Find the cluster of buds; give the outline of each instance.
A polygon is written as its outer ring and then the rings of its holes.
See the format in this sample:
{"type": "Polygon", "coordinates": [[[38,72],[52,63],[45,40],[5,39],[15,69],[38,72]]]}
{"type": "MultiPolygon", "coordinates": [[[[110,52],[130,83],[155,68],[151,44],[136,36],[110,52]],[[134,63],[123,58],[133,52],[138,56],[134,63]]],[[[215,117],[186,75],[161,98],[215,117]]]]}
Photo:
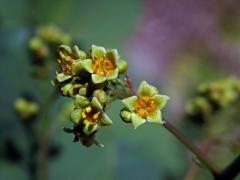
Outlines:
{"type": "Polygon", "coordinates": [[[168,98],[167,96],[159,95],[157,89],[143,80],[136,95],[132,88],[131,83],[126,73],[128,65],[125,60],[121,59],[116,49],[106,49],[103,47],[92,45],[90,51],[87,53],[81,50],[76,46],[70,47],[62,44],[58,49],[57,63],[60,65],[53,83],[59,90],[62,95],[74,99],[74,109],[71,113],[70,118],[73,123],[73,128],[64,128],[65,132],[72,133],[74,134],[74,142],[79,141],[86,146],[90,146],[93,144],[104,146],[95,140],[95,134],[101,127],[110,125],[114,122],[105,114],[106,108],[115,99],[121,99],[125,107],[121,111],[120,115],[124,122],[132,123],[134,128],[135,128],[147,121],[163,124],[160,109],[166,105],[168,98]]]}
{"type": "Polygon", "coordinates": [[[65,33],[60,29],[56,26],[51,25],[49,26],[42,26],[38,27],[36,31],[34,36],[29,39],[28,43],[28,47],[31,57],[31,61],[35,68],[34,74],[38,75],[41,74],[47,74],[43,72],[46,68],[45,67],[47,63],[47,60],[53,58],[51,53],[53,49],[57,47],[62,44],[70,44],[71,40],[70,35],[65,33]]]}
{"type": "Polygon", "coordinates": [[[236,102],[240,99],[240,80],[239,80],[235,78],[227,78],[227,79],[215,81],[208,83],[203,84],[199,86],[196,97],[187,103],[186,108],[186,112],[188,116],[192,119],[199,120],[198,122],[199,122],[203,123],[207,118],[220,110],[236,102]]]}

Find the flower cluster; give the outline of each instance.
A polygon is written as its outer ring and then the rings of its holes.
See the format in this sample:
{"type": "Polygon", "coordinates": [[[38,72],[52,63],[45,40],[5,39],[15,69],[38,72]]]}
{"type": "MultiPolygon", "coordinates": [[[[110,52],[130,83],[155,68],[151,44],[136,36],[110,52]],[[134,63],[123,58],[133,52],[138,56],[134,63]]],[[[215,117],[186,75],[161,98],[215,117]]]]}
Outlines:
{"type": "Polygon", "coordinates": [[[160,109],[166,105],[168,98],[167,96],[159,95],[157,88],[154,87],[143,81],[140,86],[137,95],[134,94],[130,80],[126,74],[126,72],[128,65],[125,60],[121,59],[116,49],[106,49],[103,47],[92,45],[89,52],[85,52],[79,49],[76,45],[72,47],[61,45],[57,51],[57,61],[59,65],[55,78],[52,82],[58,89],[62,95],[74,99],[74,109],[71,113],[70,119],[74,124],[72,129],[68,128],[64,128],[65,132],[72,133],[74,134],[74,141],[80,141],[83,145],[88,146],[95,144],[100,146],[104,146],[95,140],[95,134],[101,127],[110,125],[114,122],[105,114],[106,108],[115,99],[121,99],[125,107],[121,111],[120,115],[124,122],[132,123],[135,128],[147,121],[163,124],[160,109]]]}
{"type": "Polygon", "coordinates": [[[229,78],[227,79],[215,81],[208,83],[201,84],[198,89],[196,97],[187,103],[186,108],[186,112],[188,116],[192,119],[199,120],[199,122],[204,122],[206,118],[218,111],[236,102],[240,99],[240,80],[239,80],[235,78],[229,78]]]}
{"type": "Polygon", "coordinates": [[[54,54],[51,53],[53,49],[57,47],[62,44],[70,44],[71,40],[70,35],[65,33],[60,29],[56,26],[51,25],[47,26],[42,26],[38,27],[36,31],[34,36],[29,39],[28,44],[28,48],[31,56],[31,60],[32,64],[34,67],[34,72],[33,70],[34,75],[40,75],[47,74],[47,73],[43,71],[46,70],[47,62],[47,60],[49,60],[53,58],[54,54]]]}

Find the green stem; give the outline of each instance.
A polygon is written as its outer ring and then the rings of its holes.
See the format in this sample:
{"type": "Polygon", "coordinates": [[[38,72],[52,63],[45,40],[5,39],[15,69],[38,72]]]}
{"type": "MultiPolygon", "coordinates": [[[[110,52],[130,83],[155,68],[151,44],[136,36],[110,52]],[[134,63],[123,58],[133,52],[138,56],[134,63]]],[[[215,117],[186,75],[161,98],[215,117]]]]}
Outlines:
{"type": "Polygon", "coordinates": [[[208,168],[215,178],[216,177],[220,174],[220,171],[209,159],[200,149],[191,142],[181,133],[169,122],[168,121],[164,121],[166,122],[162,125],[169,131],[180,141],[190,150],[191,150],[191,152],[195,154],[198,159],[208,168]]]}

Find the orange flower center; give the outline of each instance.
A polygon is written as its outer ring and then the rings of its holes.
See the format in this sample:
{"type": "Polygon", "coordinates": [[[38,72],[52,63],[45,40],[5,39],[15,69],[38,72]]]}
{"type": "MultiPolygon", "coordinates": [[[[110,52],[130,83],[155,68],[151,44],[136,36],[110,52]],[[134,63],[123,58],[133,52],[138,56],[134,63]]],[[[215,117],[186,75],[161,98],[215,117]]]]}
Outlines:
{"type": "Polygon", "coordinates": [[[103,57],[99,58],[94,58],[93,63],[93,71],[94,73],[102,76],[106,76],[110,74],[115,68],[115,64],[109,59],[106,57],[103,57]]]}
{"type": "Polygon", "coordinates": [[[148,116],[156,110],[156,105],[154,101],[153,97],[146,96],[142,96],[140,97],[139,97],[134,105],[134,109],[137,114],[143,118],[147,118],[148,116]]]}
{"type": "Polygon", "coordinates": [[[89,106],[85,108],[82,113],[81,116],[85,122],[86,121],[91,122],[91,123],[96,124],[101,117],[101,112],[95,108],[93,108],[90,106],[89,106]]]}

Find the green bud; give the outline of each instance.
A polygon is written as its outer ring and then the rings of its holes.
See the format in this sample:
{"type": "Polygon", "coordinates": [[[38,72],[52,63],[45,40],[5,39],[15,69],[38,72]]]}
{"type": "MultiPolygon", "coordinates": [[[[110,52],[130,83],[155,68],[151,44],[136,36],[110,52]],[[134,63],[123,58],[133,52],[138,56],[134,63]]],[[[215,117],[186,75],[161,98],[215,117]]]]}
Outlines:
{"type": "Polygon", "coordinates": [[[70,92],[73,87],[74,86],[70,83],[69,83],[65,85],[61,88],[61,90],[64,96],[65,95],[66,96],[70,94],[70,92]]]}
{"type": "Polygon", "coordinates": [[[123,59],[119,60],[119,62],[117,64],[118,70],[119,68],[119,73],[123,73],[126,72],[126,71],[128,67],[128,63],[124,60],[123,59]]]}
{"type": "Polygon", "coordinates": [[[105,91],[101,90],[95,90],[93,94],[93,96],[97,98],[97,99],[101,104],[105,104],[108,100],[108,97],[105,91]]]}
{"type": "Polygon", "coordinates": [[[76,94],[74,103],[76,108],[81,108],[86,106],[90,103],[86,97],[78,95],[77,96],[76,94]]]}
{"type": "Polygon", "coordinates": [[[120,116],[124,122],[129,123],[131,123],[131,112],[130,112],[126,110],[122,110],[120,113],[120,116]]]}
{"type": "Polygon", "coordinates": [[[87,92],[87,88],[85,87],[83,87],[79,89],[79,95],[82,96],[86,96],[87,92]]]}

